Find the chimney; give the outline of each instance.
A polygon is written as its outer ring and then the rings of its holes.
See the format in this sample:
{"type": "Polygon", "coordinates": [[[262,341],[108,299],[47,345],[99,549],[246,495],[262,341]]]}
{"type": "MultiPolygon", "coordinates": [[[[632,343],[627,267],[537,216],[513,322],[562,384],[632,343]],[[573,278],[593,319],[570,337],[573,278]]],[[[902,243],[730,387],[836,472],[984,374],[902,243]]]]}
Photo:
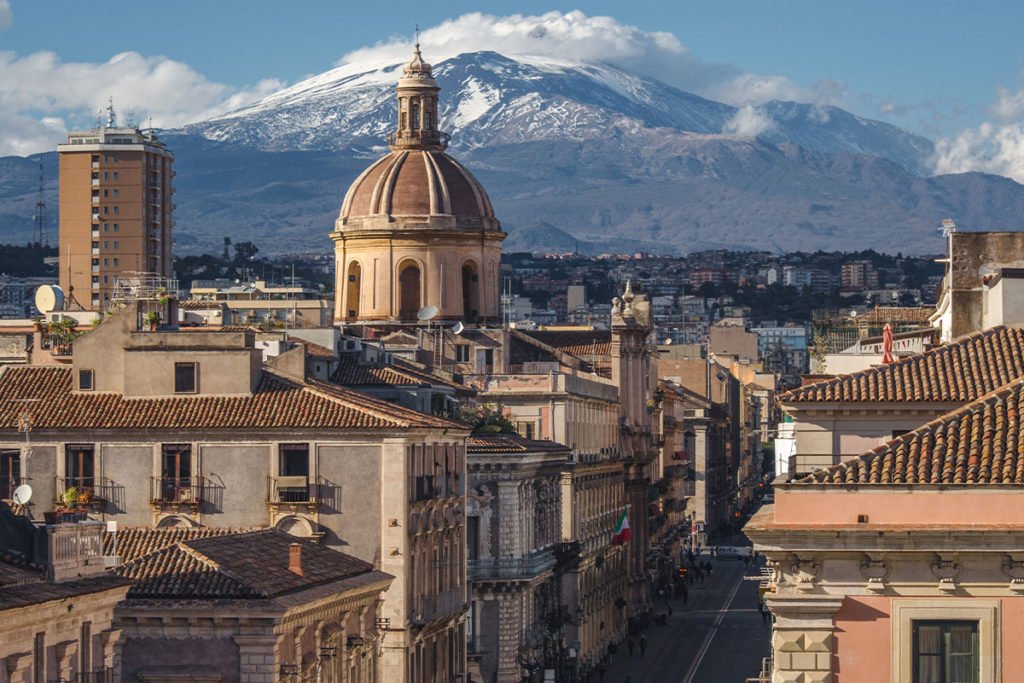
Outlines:
{"type": "Polygon", "coordinates": [[[293,573],[299,576],[303,576],[302,563],[302,545],[299,543],[290,543],[289,564],[288,570],[293,573]]]}

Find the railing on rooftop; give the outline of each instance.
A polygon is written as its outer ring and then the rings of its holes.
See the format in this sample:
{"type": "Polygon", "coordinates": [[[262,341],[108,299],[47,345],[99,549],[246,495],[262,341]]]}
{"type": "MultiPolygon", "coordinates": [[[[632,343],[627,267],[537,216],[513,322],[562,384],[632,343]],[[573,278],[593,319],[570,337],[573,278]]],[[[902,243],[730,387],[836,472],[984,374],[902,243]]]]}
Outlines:
{"type": "Polygon", "coordinates": [[[773,660],[770,656],[762,659],[761,671],[758,676],[746,678],[745,683],[771,683],[772,679],[773,665],[773,660]]]}
{"type": "Polygon", "coordinates": [[[102,522],[80,521],[75,523],[48,525],[47,530],[48,537],[49,579],[56,582],[104,571],[103,548],[103,535],[107,526],[102,522]]]}

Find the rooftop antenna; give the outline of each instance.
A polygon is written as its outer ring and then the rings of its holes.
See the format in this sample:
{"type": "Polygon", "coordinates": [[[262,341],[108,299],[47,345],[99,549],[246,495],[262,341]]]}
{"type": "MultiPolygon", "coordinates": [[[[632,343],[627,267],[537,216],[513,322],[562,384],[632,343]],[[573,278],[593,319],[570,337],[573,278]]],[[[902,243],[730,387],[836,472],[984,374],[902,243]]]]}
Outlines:
{"type": "Polygon", "coordinates": [[[941,230],[944,238],[948,239],[950,235],[956,231],[956,224],[951,218],[947,218],[942,220],[941,226],[941,230]]]}
{"type": "Polygon", "coordinates": [[[36,240],[39,245],[48,247],[47,223],[46,212],[46,205],[44,189],[44,177],[42,156],[39,159],[39,180],[36,207],[36,212],[34,218],[34,224],[36,236],[36,240]]]}
{"type": "Polygon", "coordinates": [[[107,128],[112,128],[116,126],[116,115],[113,103],[112,97],[108,97],[108,105],[106,109],[107,115],[107,128]]]}

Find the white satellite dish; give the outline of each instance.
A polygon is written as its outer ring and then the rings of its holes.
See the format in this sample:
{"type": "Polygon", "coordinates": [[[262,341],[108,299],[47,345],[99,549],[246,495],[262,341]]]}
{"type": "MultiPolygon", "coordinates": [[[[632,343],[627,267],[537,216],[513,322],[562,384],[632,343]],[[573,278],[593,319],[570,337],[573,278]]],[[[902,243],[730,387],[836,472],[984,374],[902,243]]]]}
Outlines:
{"type": "Polygon", "coordinates": [[[672,338],[666,338],[664,343],[666,344],[664,345],[671,345],[673,342],[672,338]]]}
{"type": "Polygon", "coordinates": [[[35,304],[40,313],[45,315],[55,310],[63,310],[64,304],[64,294],[62,289],[56,285],[44,285],[37,288],[35,295],[35,304]]]}
{"type": "Polygon", "coordinates": [[[455,335],[460,335],[465,329],[464,324],[460,321],[453,326],[452,331],[455,335]]]}
{"type": "Polygon", "coordinates": [[[15,503],[19,505],[24,505],[28,503],[32,495],[32,488],[27,484],[23,484],[18,486],[13,493],[12,498],[15,503]]]}
{"type": "Polygon", "coordinates": [[[440,312],[438,307],[434,305],[427,305],[420,309],[417,313],[418,320],[423,321],[429,321],[435,318],[438,314],[440,312]]]}

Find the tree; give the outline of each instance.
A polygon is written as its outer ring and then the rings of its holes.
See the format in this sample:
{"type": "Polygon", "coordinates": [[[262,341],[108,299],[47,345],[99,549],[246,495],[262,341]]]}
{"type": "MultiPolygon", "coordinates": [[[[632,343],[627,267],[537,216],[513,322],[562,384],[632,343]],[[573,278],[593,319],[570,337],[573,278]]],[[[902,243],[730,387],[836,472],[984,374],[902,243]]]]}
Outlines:
{"type": "Polygon", "coordinates": [[[259,252],[259,248],[251,241],[246,241],[244,242],[234,244],[235,258],[235,263],[243,263],[252,259],[259,252]]]}

